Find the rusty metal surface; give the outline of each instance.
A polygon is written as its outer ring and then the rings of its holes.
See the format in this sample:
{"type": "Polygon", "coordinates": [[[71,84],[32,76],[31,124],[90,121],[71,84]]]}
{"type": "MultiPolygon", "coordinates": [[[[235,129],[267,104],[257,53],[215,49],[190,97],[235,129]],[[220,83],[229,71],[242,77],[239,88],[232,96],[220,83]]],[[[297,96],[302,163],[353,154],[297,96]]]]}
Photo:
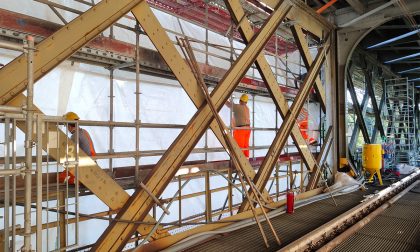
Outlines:
{"type": "MultiPolygon", "coordinates": [[[[336,197],[338,207],[335,207],[333,202],[330,198],[296,209],[294,214],[284,214],[271,219],[272,223],[276,230],[282,242],[281,246],[277,245],[273,236],[267,232],[270,247],[266,248],[256,225],[240,229],[234,232],[217,236],[213,239],[191,248],[185,251],[276,251],[280,248],[288,244],[336,217],[347,210],[359,204],[365,193],[360,192],[357,192],[346,195],[336,197]]],[[[268,228],[264,222],[264,228],[268,230],[268,228]]]]}
{"type": "Polygon", "coordinates": [[[405,195],[393,205],[348,239],[333,250],[334,252],[363,251],[420,251],[420,245],[420,186],[417,186],[405,195]]]}

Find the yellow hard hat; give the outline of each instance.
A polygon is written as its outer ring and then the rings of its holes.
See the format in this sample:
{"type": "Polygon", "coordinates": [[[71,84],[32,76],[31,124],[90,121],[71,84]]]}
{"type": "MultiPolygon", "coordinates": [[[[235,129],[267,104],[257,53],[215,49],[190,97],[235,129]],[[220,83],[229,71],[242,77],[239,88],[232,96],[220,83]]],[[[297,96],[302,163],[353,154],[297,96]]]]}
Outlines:
{"type": "Polygon", "coordinates": [[[76,113],[72,112],[70,112],[66,113],[63,117],[67,120],[78,120],[80,119],[78,115],[76,113]]]}
{"type": "Polygon", "coordinates": [[[248,98],[249,99],[247,94],[242,94],[240,98],[240,101],[245,102],[245,103],[248,102],[248,98]]]}

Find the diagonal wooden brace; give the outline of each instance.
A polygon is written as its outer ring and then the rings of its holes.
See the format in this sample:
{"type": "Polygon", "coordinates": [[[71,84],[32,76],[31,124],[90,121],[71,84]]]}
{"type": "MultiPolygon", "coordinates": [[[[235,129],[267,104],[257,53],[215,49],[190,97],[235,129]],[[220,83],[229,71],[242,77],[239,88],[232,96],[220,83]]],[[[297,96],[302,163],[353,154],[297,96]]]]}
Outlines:
{"type": "MultiPolygon", "coordinates": [[[[181,165],[214,119],[208,104],[203,104],[199,109],[174,142],[158,162],[144,182],[154,195],[160,196],[181,165]]],[[[249,44],[213,91],[211,97],[218,111],[222,108],[233,91],[272,35],[291,7],[287,2],[279,5],[263,26],[259,32],[249,44]]],[[[108,227],[96,243],[92,250],[101,251],[117,251],[121,250],[134,232],[138,225],[114,221],[108,227]]],[[[153,201],[149,195],[139,187],[133,194],[125,205],[120,211],[116,218],[125,220],[142,221],[153,206],[153,201]]]]}
{"type": "MultiPolygon", "coordinates": [[[[267,85],[267,87],[283,120],[289,111],[289,108],[286,100],[278,84],[269,64],[268,63],[263,53],[261,53],[257,58],[256,65],[263,79],[267,85]]],[[[254,35],[254,32],[247,19],[239,0],[227,0],[225,3],[230,13],[233,20],[238,26],[238,30],[246,44],[251,40],[254,35]]],[[[306,142],[301,133],[299,127],[295,124],[292,130],[292,137],[301,156],[309,171],[312,171],[316,165],[316,161],[309,149],[306,142]]]]}
{"type": "MultiPolygon", "coordinates": [[[[324,43],[323,49],[319,51],[317,56],[304,80],[304,83],[301,87],[290,109],[290,111],[287,115],[278,131],[275,138],[266,155],[254,181],[255,184],[259,190],[262,190],[266,185],[272,173],[275,164],[290,134],[296,119],[306,100],[309,95],[316,77],[319,73],[321,66],[325,59],[325,56],[329,49],[329,36],[328,41],[324,43]]],[[[247,210],[249,207],[249,201],[245,201],[241,204],[240,211],[247,210]]]]}

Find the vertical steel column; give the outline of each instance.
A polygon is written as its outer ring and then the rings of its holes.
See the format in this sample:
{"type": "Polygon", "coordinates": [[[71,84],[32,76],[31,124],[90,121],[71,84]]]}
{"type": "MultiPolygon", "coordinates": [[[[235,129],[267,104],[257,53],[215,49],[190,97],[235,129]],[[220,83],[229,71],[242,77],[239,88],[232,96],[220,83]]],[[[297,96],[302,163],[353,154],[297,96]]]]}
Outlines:
{"type": "Polygon", "coordinates": [[[33,142],[32,138],[33,134],[33,118],[34,114],[33,109],[33,86],[34,82],[33,71],[33,61],[34,39],[32,36],[27,36],[27,52],[26,50],[27,58],[27,74],[28,78],[27,89],[27,98],[26,109],[27,113],[26,118],[25,150],[25,163],[26,167],[25,174],[25,188],[24,221],[24,246],[22,250],[23,251],[27,252],[31,251],[31,188],[32,160],[32,150],[33,142]]]}
{"type": "Polygon", "coordinates": [[[205,49],[206,53],[205,64],[208,65],[208,41],[209,43],[208,38],[208,3],[209,2],[205,1],[205,23],[206,27],[205,32],[206,30],[205,37],[205,49]]]}
{"type": "Polygon", "coordinates": [[[139,178],[139,163],[140,155],[139,157],[140,139],[140,134],[139,130],[140,126],[140,74],[139,49],[140,27],[137,21],[136,28],[136,55],[135,59],[136,63],[136,115],[135,123],[136,127],[136,144],[135,165],[135,184],[136,186],[140,183],[139,178]]]}
{"type": "MultiPolygon", "coordinates": [[[[109,108],[110,112],[109,117],[109,121],[112,123],[114,120],[114,69],[110,68],[110,81],[109,92],[110,90],[109,99],[109,108]]],[[[114,126],[110,124],[109,131],[109,148],[108,152],[111,156],[114,152],[113,145],[113,132],[114,126]]],[[[113,171],[113,159],[109,157],[109,169],[112,175],[113,171]]]]}
{"type": "MultiPolygon", "coordinates": [[[[278,37],[276,34],[275,39],[275,70],[274,75],[277,82],[278,82],[278,37]]],[[[286,81],[286,85],[287,87],[287,83],[286,81]]]]}
{"type": "MultiPolygon", "coordinates": [[[[9,219],[10,213],[9,215],[10,199],[10,176],[6,175],[7,176],[4,176],[4,208],[4,239],[3,246],[4,244],[3,250],[5,251],[9,251],[10,246],[9,245],[9,219]]],[[[4,168],[6,170],[10,169],[10,120],[11,119],[7,118],[5,119],[4,128],[5,132],[4,137],[4,155],[5,159],[4,168]]]]}
{"type": "Polygon", "coordinates": [[[42,251],[42,194],[42,115],[37,115],[36,126],[36,135],[37,139],[36,144],[36,176],[37,182],[36,193],[37,191],[36,200],[36,251],[42,251]]]}
{"type": "MultiPolygon", "coordinates": [[[[13,176],[13,178],[12,185],[13,183],[12,192],[12,245],[11,247],[12,251],[16,251],[16,200],[16,176],[13,176]]],[[[17,168],[16,155],[16,119],[13,119],[12,128],[12,152],[12,169],[16,169],[17,168]]]]}
{"type": "Polygon", "coordinates": [[[255,161],[255,94],[253,94],[252,97],[252,116],[253,114],[252,121],[252,145],[253,149],[252,151],[253,155],[252,156],[255,161]]]}
{"type": "Polygon", "coordinates": [[[182,222],[182,179],[180,174],[178,177],[178,189],[179,193],[178,197],[179,197],[178,205],[179,217],[178,215],[179,219],[179,225],[181,228],[182,222]]]}

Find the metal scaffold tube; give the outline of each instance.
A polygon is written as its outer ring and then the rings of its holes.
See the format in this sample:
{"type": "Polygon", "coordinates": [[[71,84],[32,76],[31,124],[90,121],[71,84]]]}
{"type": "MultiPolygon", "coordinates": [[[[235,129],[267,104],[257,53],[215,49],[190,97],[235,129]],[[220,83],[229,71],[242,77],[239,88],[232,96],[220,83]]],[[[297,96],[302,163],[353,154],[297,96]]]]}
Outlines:
{"type": "Polygon", "coordinates": [[[140,64],[139,60],[140,60],[139,50],[140,28],[139,24],[137,22],[136,27],[136,59],[135,57],[136,65],[135,63],[136,69],[136,94],[135,92],[136,100],[136,117],[135,121],[136,137],[136,144],[135,149],[136,147],[135,166],[135,185],[138,185],[140,181],[139,180],[139,160],[140,158],[138,154],[140,149],[140,131],[139,133],[140,127],[140,64]]]}
{"type": "Polygon", "coordinates": [[[33,73],[33,62],[34,42],[34,38],[31,36],[27,36],[27,69],[28,81],[27,85],[26,122],[25,147],[26,166],[25,175],[25,195],[24,218],[24,246],[21,250],[27,252],[31,251],[31,187],[32,159],[32,151],[33,141],[32,137],[33,133],[33,119],[34,115],[33,106],[33,86],[34,82],[33,73]]]}

